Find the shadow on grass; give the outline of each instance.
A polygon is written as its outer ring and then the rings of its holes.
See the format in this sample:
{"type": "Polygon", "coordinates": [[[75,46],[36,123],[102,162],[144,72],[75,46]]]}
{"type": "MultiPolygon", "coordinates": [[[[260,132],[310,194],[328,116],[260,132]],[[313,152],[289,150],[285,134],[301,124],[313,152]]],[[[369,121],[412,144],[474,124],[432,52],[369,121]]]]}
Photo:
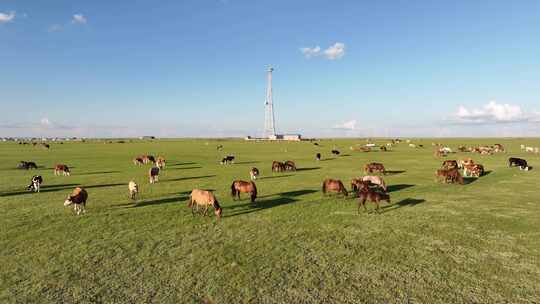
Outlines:
{"type": "Polygon", "coordinates": [[[76,174],[79,176],[84,175],[90,175],[105,174],[116,173],[120,173],[120,171],[97,171],[99,172],[94,172],[80,173],[76,174]]]}
{"type": "MultiPolygon", "coordinates": [[[[65,190],[67,189],[71,189],[76,186],[78,186],[81,184],[70,183],[72,184],[49,185],[41,186],[40,193],[52,192],[65,190]]],[[[34,193],[35,192],[23,190],[25,191],[23,191],[8,192],[0,194],[0,197],[6,197],[19,195],[30,194],[34,193]]]]}
{"type": "Polygon", "coordinates": [[[270,176],[260,177],[256,179],[266,179],[279,178],[293,176],[295,175],[289,174],[286,175],[272,176],[270,176]]]}
{"type": "Polygon", "coordinates": [[[387,192],[394,192],[409,188],[413,187],[416,185],[408,184],[397,184],[393,185],[387,186],[387,192]]]}
{"type": "Polygon", "coordinates": [[[397,209],[407,206],[412,207],[425,202],[425,200],[423,199],[406,198],[396,203],[385,206],[381,206],[382,212],[384,213],[396,210],[397,209]]]}
{"type": "Polygon", "coordinates": [[[166,166],[173,166],[190,165],[194,165],[198,163],[192,162],[175,162],[173,163],[167,163],[166,166]]]}
{"type": "MultiPolygon", "coordinates": [[[[229,215],[227,214],[223,217],[231,217],[246,214],[263,210],[279,206],[288,204],[293,203],[300,200],[294,197],[296,197],[317,192],[316,190],[307,189],[303,190],[290,191],[277,194],[277,197],[270,199],[259,200],[263,197],[259,197],[255,203],[250,202],[238,205],[223,207],[223,209],[236,209],[241,208],[243,209],[229,215]]],[[[263,196],[265,197],[276,196],[274,195],[263,196]]]]}
{"type": "MultiPolygon", "coordinates": [[[[476,182],[480,177],[467,177],[463,177],[464,183],[466,185],[476,182]]],[[[489,170],[491,171],[485,171],[483,175],[481,177],[483,177],[488,175],[493,171],[489,170]]]]}
{"type": "Polygon", "coordinates": [[[395,175],[407,172],[404,170],[387,170],[389,171],[385,171],[386,175],[395,175]]]}
{"type": "Polygon", "coordinates": [[[260,163],[260,161],[245,161],[241,162],[236,162],[233,164],[251,164],[260,163]]]}
{"type": "Polygon", "coordinates": [[[295,171],[305,171],[318,170],[322,168],[318,167],[309,167],[307,168],[299,168],[295,171]]]}
{"type": "Polygon", "coordinates": [[[163,180],[163,182],[181,181],[186,180],[199,179],[215,177],[217,175],[207,175],[203,176],[199,176],[187,177],[183,177],[172,179],[163,180]]]}
{"type": "Polygon", "coordinates": [[[165,167],[164,171],[180,170],[193,169],[199,169],[203,167],[200,166],[194,166],[190,167],[177,167],[169,168],[165,167]]]}

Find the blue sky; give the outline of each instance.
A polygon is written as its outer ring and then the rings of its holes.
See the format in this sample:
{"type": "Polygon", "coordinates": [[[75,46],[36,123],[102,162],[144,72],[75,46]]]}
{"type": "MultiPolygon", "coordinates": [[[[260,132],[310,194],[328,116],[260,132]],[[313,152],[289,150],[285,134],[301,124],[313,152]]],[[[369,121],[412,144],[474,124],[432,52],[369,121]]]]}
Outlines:
{"type": "Polygon", "coordinates": [[[168,137],[257,135],[263,128],[266,67],[274,66],[274,99],[278,132],[301,132],[309,136],[532,136],[540,134],[540,1],[257,1],[219,0],[169,1],[19,1],[1,0],[0,8],[0,136],[135,136],[146,134],[168,137]]]}

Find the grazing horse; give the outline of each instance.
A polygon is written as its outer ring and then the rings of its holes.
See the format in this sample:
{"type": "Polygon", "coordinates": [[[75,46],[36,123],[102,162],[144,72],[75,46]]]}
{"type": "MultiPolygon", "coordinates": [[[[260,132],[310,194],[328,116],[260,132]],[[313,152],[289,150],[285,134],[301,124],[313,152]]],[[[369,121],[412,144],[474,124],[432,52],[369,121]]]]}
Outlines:
{"type": "Polygon", "coordinates": [[[382,177],[378,176],[364,176],[360,179],[364,182],[368,182],[374,185],[376,185],[383,189],[386,193],[387,189],[387,187],[382,177]]]}
{"type": "Polygon", "coordinates": [[[166,162],[164,157],[160,156],[159,155],[155,163],[158,168],[160,168],[160,170],[163,170],[165,167],[166,162]]]}
{"type": "Polygon", "coordinates": [[[85,213],[85,207],[88,196],[87,191],[80,187],[78,187],[73,190],[72,194],[68,196],[64,203],[64,206],[68,207],[66,206],[74,205],[74,210],[78,216],[81,213],[85,213]]]}
{"type": "Polygon", "coordinates": [[[234,200],[235,198],[240,199],[240,193],[249,193],[250,195],[251,202],[255,202],[255,200],[257,196],[257,189],[255,184],[253,181],[249,182],[240,180],[235,180],[231,185],[231,196],[232,196],[234,200]]]}
{"type": "Polygon", "coordinates": [[[285,169],[287,171],[296,171],[296,166],[294,162],[289,160],[284,163],[285,169]]]}
{"type": "Polygon", "coordinates": [[[152,184],[157,182],[159,178],[159,173],[160,169],[157,167],[151,167],[148,173],[149,177],[149,182],[152,184]]]}
{"type": "Polygon", "coordinates": [[[348,192],[345,187],[341,181],[342,180],[331,179],[327,179],[323,181],[322,188],[323,194],[325,194],[329,191],[340,193],[344,194],[344,196],[348,196],[348,192]]]}
{"type": "Polygon", "coordinates": [[[33,162],[20,161],[20,162],[17,167],[19,169],[27,169],[25,170],[33,169],[37,169],[37,165],[33,162]]]}
{"type": "Polygon", "coordinates": [[[368,181],[363,181],[362,178],[355,178],[351,180],[351,191],[355,193],[357,193],[361,191],[367,191],[369,190],[370,182],[368,181]]]}
{"type": "Polygon", "coordinates": [[[70,170],[68,166],[64,164],[56,164],[54,170],[54,175],[59,175],[63,174],[65,176],[70,176],[70,170]]]}
{"type": "Polygon", "coordinates": [[[233,164],[234,162],[235,157],[232,155],[227,155],[229,156],[224,157],[221,162],[221,164],[233,164]]]}
{"type": "Polygon", "coordinates": [[[256,180],[259,175],[259,170],[255,167],[253,167],[250,171],[250,176],[251,180],[256,180]]]}
{"type": "Polygon", "coordinates": [[[284,163],[277,161],[273,161],[272,166],[272,172],[281,172],[286,170],[285,165],[284,163]]]}
{"type": "Polygon", "coordinates": [[[374,191],[369,190],[371,191],[365,191],[359,192],[358,199],[358,214],[360,214],[360,206],[362,205],[364,208],[364,212],[367,212],[367,207],[366,209],[365,203],[368,199],[376,205],[376,210],[378,214],[380,211],[380,207],[379,202],[381,201],[385,201],[389,203],[391,203],[390,197],[389,195],[385,193],[381,193],[374,191]]]}
{"type": "Polygon", "coordinates": [[[444,182],[449,183],[456,183],[456,182],[462,185],[464,184],[464,182],[463,178],[456,167],[453,169],[440,169],[436,171],[436,177],[438,181],[444,180],[444,182]]]}
{"type": "Polygon", "coordinates": [[[483,175],[485,171],[483,165],[477,164],[473,164],[469,165],[465,165],[463,171],[463,175],[466,176],[479,177],[483,175]]]}
{"type": "Polygon", "coordinates": [[[196,189],[192,190],[188,204],[188,207],[192,209],[192,214],[194,214],[196,206],[198,212],[199,207],[205,207],[202,213],[203,217],[208,215],[208,209],[210,205],[214,208],[214,212],[217,218],[220,219],[222,214],[222,209],[219,204],[215,196],[211,191],[196,189]]]}
{"type": "Polygon", "coordinates": [[[43,178],[42,177],[38,175],[34,175],[31,180],[31,182],[29,186],[28,185],[27,190],[31,190],[35,192],[40,192],[40,185],[42,184],[43,180],[43,178]]]}
{"type": "Polygon", "coordinates": [[[369,163],[364,166],[364,172],[367,173],[379,172],[383,174],[385,174],[385,168],[383,164],[379,163],[369,163]]]}
{"type": "Polygon", "coordinates": [[[137,184],[132,180],[131,180],[128,185],[129,193],[131,199],[134,201],[139,192],[139,188],[137,184]]]}
{"type": "Polygon", "coordinates": [[[528,171],[530,168],[528,165],[526,160],[524,159],[511,157],[511,158],[508,159],[508,166],[510,167],[517,166],[521,169],[519,170],[524,170],[528,171]]]}
{"type": "Polygon", "coordinates": [[[443,160],[442,167],[445,169],[451,169],[458,168],[458,164],[456,160],[445,160],[444,162],[443,160]]]}

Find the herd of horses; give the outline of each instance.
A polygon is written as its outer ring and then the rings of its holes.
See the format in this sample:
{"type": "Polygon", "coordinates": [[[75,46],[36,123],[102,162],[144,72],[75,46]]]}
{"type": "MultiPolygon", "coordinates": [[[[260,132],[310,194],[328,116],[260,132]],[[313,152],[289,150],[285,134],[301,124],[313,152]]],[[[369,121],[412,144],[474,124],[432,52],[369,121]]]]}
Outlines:
{"type": "MultiPolygon", "coordinates": [[[[391,201],[387,186],[383,178],[388,172],[382,163],[370,162],[363,167],[365,176],[351,179],[351,189],[350,193],[341,180],[330,178],[324,180],[322,184],[322,191],[324,195],[330,192],[341,194],[346,197],[352,192],[358,200],[358,214],[362,206],[367,211],[366,204],[367,200],[375,204],[377,213],[380,213],[380,202],[385,201],[389,203],[391,201]]],[[[486,173],[483,165],[474,162],[471,157],[458,160],[443,160],[442,167],[435,172],[437,182],[464,184],[464,177],[480,177],[486,173]]],[[[199,189],[192,189],[188,203],[188,207],[192,209],[192,214],[198,213],[207,216],[209,207],[213,208],[217,218],[222,217],[222,209],[212,191],[199,189]]],[[[251,181],[234,180],[230,187],[233,200],[240,200],[242,193],[248,194],[251,202],[255,203],[258,193],[255,181],[260,174],[260,170],[254,167],[249,171],[251,181]]],[[[155,157],[151,155],[143,155],[133,158],[133,163],[138,166],[148,164],[152,164],[148,174],[150,185],[158,182],[159,172],[165,168],[165,158],[161,156],[155,157]]],[[[85,207],[88,196],[87,190],[78,187],[65,199],[64,206],[73,206],[77,215],[85,212],[85,207]]],[[[297,167],[294,161],[288,160],[283,162],[273,161],[271,167],[271,172],[297,171],[297,167]]],[[[526,160],[520,158],[510,157],[508,161],[508,167],[517,167],[527,171],[531,169],[526,160]]],[[[139,185],[132,179],[128,184],[129,196],[132,200],[136,200],[139,190],[139,185]]],[[[54,168],[54,175],[60,175],[69,176],[71,172],[68,166],[64,164],[57,164],[54,168]]],[[[34,175],[27,190],[39,191],[43,178],[38,175],[34,175]]],[[[27,170],[39,168],[35,162],[22,161],[16,167],[27,170]]],[[[222,159],[221,164],[233,164],[235,158],[232,154],[222,159]]],[[[493,149],[500,151],[505,149],[500,145],[496,145],[493,149]]],[[[336,156],[341,155],[339,151],[334,149],[330,152],[336,156]]],[[[316,153],[316,160],[321,160],[321,153],[316,153]]],[[[471,152],[476,152],[473,148],[471,152]]]]}

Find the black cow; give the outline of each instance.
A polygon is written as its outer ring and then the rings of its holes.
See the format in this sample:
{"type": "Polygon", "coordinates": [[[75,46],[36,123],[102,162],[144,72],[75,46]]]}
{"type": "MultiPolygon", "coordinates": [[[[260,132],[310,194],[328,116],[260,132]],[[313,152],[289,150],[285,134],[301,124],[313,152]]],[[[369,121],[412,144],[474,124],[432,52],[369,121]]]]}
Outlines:
{"type": "Polygon", "coordinates": [[[332,150],[332,152],[331,150],[332,154],[337,156],[341,154],[340,153],[338,150],[332,150]]]}
{"type": "Polygon", "coordinates": [[[33,169],[37,169],[37,165],[33,162],[20,161],[20,162],[17,167],[19,169],[27,169],[25,170],[33,169]]]}
{"type": "Polygon", "coordinates": [[[321,153],[317,153],[316,156],[316,160],[319,161],[321,160],[321,153]]]}

